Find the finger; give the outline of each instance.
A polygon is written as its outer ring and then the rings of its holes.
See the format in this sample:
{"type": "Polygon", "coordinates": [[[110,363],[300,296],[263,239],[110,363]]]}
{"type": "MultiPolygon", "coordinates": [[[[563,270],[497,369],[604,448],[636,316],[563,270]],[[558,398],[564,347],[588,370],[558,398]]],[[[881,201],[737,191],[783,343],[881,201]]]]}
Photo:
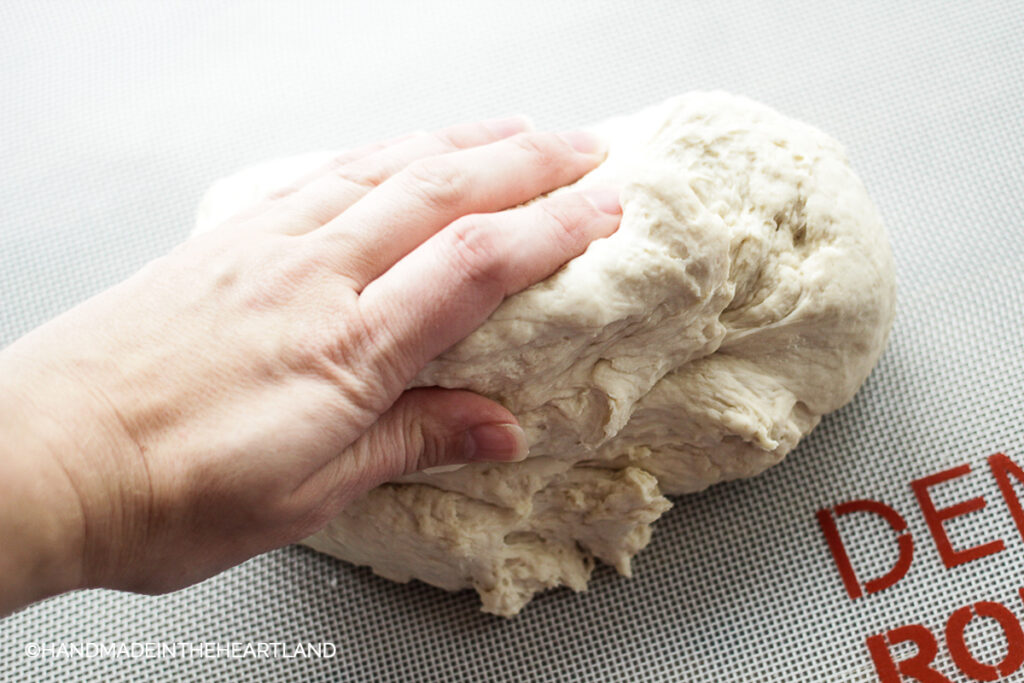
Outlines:
{"type": "Polygon", "coordinates": [[[583,252],[592,240],[612,234],[619,224],[621,213],[617,191],[606,189],[552,196],[524,207],[493,214],[474,214],[458,220],[423,243],[381,277],[367,285],[358,300],[361,312],[374,343],[369,360],[379,375],[403,386],[430,360],[477,328],[505,297],[547,277],[565,262],[583,252]]]}
{"type": "Polygon", "coordinates": [[[437,388],[407,390],[362,436],[341,454],[330,461],[296,490],[295,495],[308,496],[307,500],[323,500],[329,497],[338,506],[385,482],[406,474],[433,467],[485,461],[518,461],[526,457],[528,450],[525,434],[509,411],[495,402],[472,392],[437,388]]]}
{"type": "Polygon", "coordinates": [[[200,222],[211,227],[248,232],[262,228],[281,231],[281,223],[257,220],[283,199],[292,194],[313,180],[339,167],[409,138],[416,134],[411,133],[395,138],[336,153],[310,153],[262,163],[220,180],[209,190],[200,211],[200,222]],[[210,195],[220,200],[214,205],[207,205],[210,195]]]}
{"type": "Polygon", "coordinates": [[[285,186],[279,188],[267,195],[267,199],[271,201],[278,201],[293,194],[315,180],[330,173],[335,172],[347,165],[370,156],[375,153],[411,139],[420,133],[413,132],[391,138],[387,140],[362,146],[352,150],[345,150],[338,153],[327,162],[304,174],[285,186]]]}
{"type": "Polygon", "coordinates": [[[309,234],[308,239],[316,242],[318,254],[330,250],[330,258],[337,270],[353,280],[358,290],[377,277],[430,236],[462,216],[473,213],[489,213],[512,207],[574,181],[597,166],[605,156],[605,144],[591,133],[572,131],[558,135],[551,133],[524,133],[487,145],[421,159],[410,164],[377,187],[324,227],[309,234]]]}
{"type": "Polygon", "coordinates": [[[260,218],[260,226],[282,233],[295,235],[304,234],[322,226],[343,212],[371,190],[411,163],[422,158],[487,144],[526,130],[531,126],[529,120],[522,116],[456,125],[431,133],[416,133],[400,141],[354,159],[331,164],[299,188],[276,201],[271,209],[260,218]]]}

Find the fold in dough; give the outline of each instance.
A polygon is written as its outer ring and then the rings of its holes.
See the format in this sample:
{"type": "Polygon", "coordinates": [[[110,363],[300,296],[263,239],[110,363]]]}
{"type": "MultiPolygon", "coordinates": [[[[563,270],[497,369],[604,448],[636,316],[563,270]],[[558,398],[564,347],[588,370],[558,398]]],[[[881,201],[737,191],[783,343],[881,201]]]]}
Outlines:
{"type": "MultiPolygon", "coordinates": [[[[689,93],[635,114],[590,127],[611,142],[607,161],[567,190],[612,183],[622,187],[622,226],[544,281],[507,299],[478,330],[428,365],[412,384],[469,389],[499,401],[517,415],[530,440],[530,457],[522,463],[470,465],[454,471],[414,474],[371,490],[304,544],[403,582],[415,578],[448,590],[475,588],[488,612],[508,616],[518,613],[537,591],[561,585],[584,591],[596,557],[629,577],[631,558],[649,542],[652,523],[671,506],[665,495],[695,492],[719,481],[751,476],[780,461],[823,416],[849,401],[881,355],[893,319],[895,294],[891,254],[880,217],[837,142],[813,128],[748,99],[717,93],[689,93]]],[[[203,200],[197,230],[210,229],[232,213],[332,157],[327,151],[264,164],[217,183],[203,200]]]]}

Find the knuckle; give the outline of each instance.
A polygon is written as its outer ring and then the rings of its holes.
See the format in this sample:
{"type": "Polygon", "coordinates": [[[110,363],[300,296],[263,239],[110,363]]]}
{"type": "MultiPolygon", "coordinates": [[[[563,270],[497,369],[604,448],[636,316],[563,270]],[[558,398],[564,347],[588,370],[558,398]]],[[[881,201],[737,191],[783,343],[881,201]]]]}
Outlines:
{"type": "Polygon", "coordinates": [[[337,172],[351,162],[356,158],[350,149],[333,154],[324,165],[326,169],[333,172],[337,172]]]}
{"type": "Polygon", "coordinates": [[[446,464],[456,455],[451,438],[425,430],[421,428],[419,438],[420,450],[417,458],[406,465],[406,473],[446,464]]]}
{"type": "Polygon", "coordinates": [[[405,186],[432,207],[449,207],[458,204],[465,195],[468,181],[466,173],[459,167],[450,161],[437,157],[417,160],[409,165],[402,173],[405,186]]]}
{"type": "Polygon", "coordinates": [[[281,186],[275,188],[266,194],[264,200],[268,202],[276,202],[291,196],[300,190],[300,186],[297,182],[281,186]]]}
{"type": "Polygon", "coordinates": [[[556,167],[564,163],[564,159],[571,154],[571,147],[554,133],[524,133],[511,137],[512,142],[517,145],[531,155],[537,165],[544,167],[556,167]]]}
{"type": "Polygon", "coordinates": [[[404,410],[400,423],[402,427],[402,442],[398,445],[403,455],[400,468],[403,474],[409,474],[418,470],[421,462],[428,461],[436,456],[437,444],[431,433],[411,410],[404,410]]]}
{"type": "Polygon", "coordinates": [[[460,454],[457,436],[447,433],[431,420],[425,418],[421,411],[416,409],[415,402],[405,402],[399,421],[402,431],[402,443],[398,444],[404,455],[402,464],[403,474],[409,474],[427,468],[444,464],[458,458],[460,454]]]}
{"type": "Polygon", "coordinates": [[[541,221],[548,224],[551,228],[551,233],[560,248],[568,252],[577,252],[586,241],[584,225],[589,212],[576,202],[571,203],[559,201],[543,201],[536,204],[537,211],[541,214],[541,221]]]}
{"type": "Polygon", "coordinates": [[[427,134],[427,137],[431,138],[435,144],[440,144],[441,148],[447,151],[455,151],[464,148],[466,145],[462,143],[454,130],[441,130],[427,134]]]}
{"type": "Polygon", "coordinates": [[[454,270],[464,279],[482,286],[501,287],[503,265],[496,233],[481,215],[471,215],[458,220],[450,226],[448,232],[448,249],[454,270]]]}
{"type": "Polygon", "coordinates": [[[368,190],[378,186],[388,178],[387,165],[374,158],[374,160],[361,160],[335,164],[330,173],[336,178],[344,182],[360,186],[368,190]]]}

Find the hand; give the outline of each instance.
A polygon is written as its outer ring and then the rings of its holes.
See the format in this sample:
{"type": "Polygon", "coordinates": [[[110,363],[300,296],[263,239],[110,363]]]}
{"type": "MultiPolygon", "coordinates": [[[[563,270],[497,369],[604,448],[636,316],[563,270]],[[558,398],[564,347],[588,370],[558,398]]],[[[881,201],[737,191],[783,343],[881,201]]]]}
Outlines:
{"type": "Polygon", "coordinates": [[[518,208],[518,204],[578,179],[604,158],[601,143],[585,133],[530,133],[519,118],[409,136],[338,156],[334,163],[147,265],[135,276],[34,331],[0,354],[0,545],[19,549],[0,558],[0,576],[7,575],[0,612],[69,588],[97,586],[148,592],[176,590],[262,552],[300,539],[319,529],[350,500],[390,479],[425,467],[484,460],[516,460],[526,455],[525,439],[513,415],[498,404],[468,391],[405,388],[424,365],[480,325],[505,297],[540,280],[619,225],[617,192],[564,193],[518,208]]]}

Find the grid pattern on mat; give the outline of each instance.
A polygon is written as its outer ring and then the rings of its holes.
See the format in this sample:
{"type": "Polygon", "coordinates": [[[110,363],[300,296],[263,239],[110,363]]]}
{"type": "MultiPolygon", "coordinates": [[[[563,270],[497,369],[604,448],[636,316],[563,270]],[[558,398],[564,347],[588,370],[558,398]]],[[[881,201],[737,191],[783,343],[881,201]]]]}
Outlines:
{"type": "MultiPolygon", "coordinates": [[[[601,567],[583,595],[563,590],[543,594],[513,621],[480,614],[474,594],[448,594],[417,583],[402,586],[296,546],[262,556],[190,589],[158,598],[94,590],[51,599],[0,622],[0,681],[230,680],[874,681],[865,637],[907,623],[922,623],[940,636],[955,608],[990,599],[1023,616],[1024,547],[986,467],[986,456],[1002,451],[1024,465],[1024,17],[1020,2],[910,3],[825,1],[768,3],[587,2],[444,3],[228,2],[6,2],[0,12],[0,151],[0,345],[125,276],[185,237],[204,187],[242,165],[307,150],[343,147],[417,128],[523,110],[546,128],[568,127],[631,111],[687,90],[719,88],[745,94],[818,126],[843,141],[889,226],[899,277],[899,312],[888,351],[855,401],[825,421],[784,463],[760,477],[676,499],[628,581],[601,567]],[[861,496],[886,501],[905,516],[915,539],[915,559],[905,579],[883,592],[852,602],[845,594],[814,517],[817,509],[861,496]],[[335,658],[247,660],[27,657],[27,644],[77,642],[334,642],[335,658]],[[972,474],[934,489],[940,506],[983,494],[987,508],[946,524],[957,548],[1001,537],[1005,551],[950,570],[943,568],[908,484],[913,479],[969,462],[972,474]]],[[[860,576],[880,575],[895,560],[891,537],[869,516],[840,519],[860,576]]],[[[1000,631],[984,619],[972,622],[966,636],[976,658],[995,663],[1006,649],[1000,631]]],[[[942,645],[935,665],[953,680],[964,680],[942,645]]]]}

